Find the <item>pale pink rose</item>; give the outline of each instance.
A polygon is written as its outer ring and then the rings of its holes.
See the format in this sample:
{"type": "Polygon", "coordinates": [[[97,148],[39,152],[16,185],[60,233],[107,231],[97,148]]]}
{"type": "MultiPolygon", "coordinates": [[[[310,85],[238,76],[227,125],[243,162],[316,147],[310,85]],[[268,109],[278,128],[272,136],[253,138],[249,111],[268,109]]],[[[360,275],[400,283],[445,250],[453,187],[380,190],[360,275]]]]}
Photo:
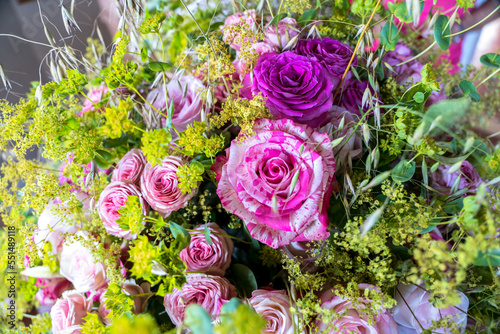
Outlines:
{"type": "MultiPolygon", "coordinates": [[[[337,314],[341,315],[339,319],[334,319],[326,323],[319,319],[315,322],[319,330],[329,330],[324,333],[339,333],[346,334],[355,333],[378,334],[398,334],[397,324],[387,309],[378,310],[377,314],[378,316],[374,319],[376,323],[370,324],[368,315],[363,314],[366,312],[361,308],[371,308],[370,304],[370,300],[358,300],[354,302],[336,295],[330,288],[320,296],[322,302],[321,307],[328,310],[332,310],[337,314]],[[352,305],[355,304],[356,308],[352,305]]],[[[380,291],[377,287],[372,286],[368,284],[359,284],[360,290],[373,290],[380,291]]]]}
{"type": "Polygon", "coordinates": [[[75,334],[80,333],[81,326],[84,322],[83,320],[92,309],[92,300],[83,294],[73,290],[63,292],[62,298],[56,301],[50,312],[53,334],[75,334]]]}
{"type": "Polygon", "coordinates": [[[350,155],[351,159],[355,159],[361,157],[362,153],[362,140],[359,132],[360,126],[356,132],[355,129],[359,120],[358,116],[339,106],[334,106],[331,113],[332,117],[332,121],[318,130],[319,132],[328,134],[332,141],[343,137],[343,140],[333,148],[337,165],[346,167],[348,160],[348,155],[350,155]],[[343,118],[344,120],[344,125],[342,129],[338,130],[343,118]]]}
{"type": "MultiPolygon", "coordinates": [[[[223,38],[224,42],[228,43],[231,47],[237,51],[239,51],[241,47],[242,42],[238,40],[242,37],[240,37],[239,33],[231,29],[231,27],[238,26],[242,26],[246,25],[245,30],[250,30],[256,32],[258,23],[257,18],[257,12],[254,10],[249,10],[244,12],[234,14],[227,17],[224,24],[221,28],[223,34],[223,38]]],[[[252,39],[248,41],[252,44],[256,40],[252,39]]]]}
{"type": "Polygon", "coordinates": [[[271,25],[266,28],[265,35],[265,42],[273,45],[280,49],[284,48],[288,43],[291,39],[300,34],[301,29],[296,20],[290,17],[286,17],[280,21],[277,26],[271,25]]]}
{"type": "MultiPolygon", "coordinates": [[[[172,100],[174,105],[174,110],[172,116],[172,123],[178,132],[186,130],[188,125],[192,124],[196,121],[201,121],[201,111],[203,107],[203,103],[201,99],[201,94],[204,87],[202,82],[197,78],[188,75],[184,75],[179,78],[172,79],[166,86],[167,92],[167,98],[165,98],[165,92],[164,88],[155,88],[149,93],[146,99],[153,107],[167,115],[168,109],[172,100]]],[[[165,127],[166,121],[163,117],[162,122],[165,127]]]]}
{"type": "Polygon", "coordinates": [[[142,213],[146,216],[150,210],[144,198],[139,187],[129,181],[113,181],[101,192],[97,206],[99,215],[103,223],[104,227],[109,234],[129,240],[136,239],[138,235],[132,234],[130,230],[123,230],[116,221],[121,216],[118,212],[119,209],[125,206],[125,203],[130,196],[137,196],[141,205],[142,213]]]}
{"type": "Polygon", "coordinates": [[[52,211],[60,205],[54,202],[56,201],[50,201],[45,208],[39,217],[37,224],[38,228],[33,235],[33,240],[38,249],[43,249],[48,241],[51,246],[52,254],[60,254],[65,233],[76,233],[78,228],[72,220],[67,217],[60,217],[52,211]]]}
{"type": "MultiPolygon", "coordinates": [[[[103,263],[97,262],[89,249],[83,245],[81,241],[75,240],[65,241],[62,249],[60,263],[60,274],[69,280],[73,285],[76,291],[84,293],[83,292],[93,291],[103,287],[107,284],[106,267],[103,263]]],[[[83,232],[79,231],[77,234],[78,237],[88,240],[90,238],[83,232]]]]}
{"type": "Polygon", "coordinates": [[[210,237],[212,241],[212,245],[208,244],[205,238],[205,225],[201,225],[189,232],[191,236],[191,241],[188,247],[182,250],[179,255],[186,265],[189,271],[195,271],[213,275],[224,276],[226,271],[230,266],[234,245],[232,239],[223,235],[228,234],[215,223],[207,223],[207,229],[211,232],[210,237]]]}
{"type": "Polygon", "coordinates": [[[178,178],[176,174],[178,170],[185,162],[179,156],[168,156],[163,159],[161,164],[154,166],[147,164],[141,178],[141,189],[144,197],[151,207],[165,217],[169,215],[170,213],[186,206],[188,202],[196,193],[196,189],[189,193],[182,193],[178,185],[178,178]]]}
{"type": "MultiPolygon", "coordinates": [[[[467,323],[467,312],[469,305],[469,300],[462,292],[458,292],[462,301],[458,304],[444,309],[440,309],[433,306],[429,299],[431,294],[426,290],[424,282],[420,285],[410,285],[398,284],[395,297],[397,303],[392,312],[394,319],[403,330],[408,333],[423,333],[422,327],[426,329],[432,326],[432,321],[437,321],[447,316],[451,316],[453,323],[457,324],[464,331],[467,323]]],[[[449,333],[443,329],[433,330],[433,333],[449,333]]]]}
{"type": "Polygon", "coordinates": [[[479,186],[483,181],[479,175],[476,169],[468,161],[464,160],[459,170],[451,173],[448,173],[452,166],[440,165],[438,168],[432,175],[432,184],[435,189],[448,193],[453,186],[459,176],[460,176],[460,179],[457,190],[468,188],[469,191],[473,192],[477,190],[479,186]]]}
{"type": "Polygon", "coordinates": [[[71,289],[72,283],[64,278],[37,278],[35,285],[40,288],[36,294],[36,299],[43,305],[54,305],[57,299],[61,296],[64,291],[71,289]]]}
{"type": "Polygon", "coordinates": [[[301,241],[323,239],[330,235],[327,229],[328,221],[327,210],[333,190],[332,184],[335,179],[335,161],[328,136],[315,131],[306,125],[297,125],[287,119],[276,120],[260,119],[255,122],[254,128],[255,134],[240,143],[232,142],[228,151],[228,160],[223,168],[217,191],[224,208],[241,218],[247,226],[252,237],[274,248],[286,245],[293,241],[301,241]]]}
{"type": "MultiPolygon", "coordinates": [[[[267,334],[293,334],[294,332],[294,318],[290,311],[290,307],[291,307],[289,298],[284,290],[264,290],[260,289],[252,291],[252,296],[248,301],[255,310],[267,323],[266,327],[262,333],[267,334]]],[[[295,327],[299,327],[296,322],[295,327]]]]}
{"type": "Polygon", "coordinates": [[[220,312],[221,307],[232,298],[237,296],[236,288],[226,279],[221,277],[201,274],[187,274],[187,283],[184,284],[181,290],[175,288],[171,294],[166,294],[164,298],[164,306],[172,322],[177,326],[181,325],[184,320],[186,307],[191,304],[197,304],[201,306],[212,316],[217,316],[220,312]]]}
{"type": "MultiPolygon", "coordinates": [[[[150,293],[150,283],[144,282],[140,286],[132,282],[125,282],[123,286],[123,292],[127,294],[132,296],[146,294],[150,293]]],[[[99,301],[100,303],[98,310],[98,314],[100,319],[104,324],[109,325],[111,324],[111,320],[107,317],[110,312],[106,307],[105,303],[106,299],[104,292],[100,297],[99,301]]],[[[145,312],[147,302],[152,295],[148,295],[144,296],[139,296],[134,299],[134,305],[131,311],[135,314],[139,314],[145,312]]]]}
{"type": "Polygon", "coordinates": [[[145,157],[141,150],[134,148],[124,155],[117,165],[113,172],[112,176],[111,181],[130,181],[138,186],[140,183],[140,177],[142,174],[144,167],[147,162],[145,157]]]}
{"type": "Polygon", "coordinates": [[[92,88],[88,93],[87,95],[89,99],[85,99],[84,104],[82,110],[78,115],[78,116],[82,116],[83,114],[84,113],[95,110],[95,105],[99,103],[107,92],[109,91],[108,87],[105,85],[100,85],[102,86],[92,88]]]}

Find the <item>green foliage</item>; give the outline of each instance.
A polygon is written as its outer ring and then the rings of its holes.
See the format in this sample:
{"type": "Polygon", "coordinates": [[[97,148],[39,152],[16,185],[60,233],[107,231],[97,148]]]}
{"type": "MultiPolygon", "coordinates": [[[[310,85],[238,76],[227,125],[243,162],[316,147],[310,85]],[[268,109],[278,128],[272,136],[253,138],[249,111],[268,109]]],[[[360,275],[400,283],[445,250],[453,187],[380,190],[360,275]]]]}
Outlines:
{"type": "Polygon", "coordinates": [[[448,16],[444,15],[439,15],[439,16],[436,21],[434,28],[434,36],[437,43],[441,49],[445,51],[449,49],[451,41],[450,32],[449,20],[448,16]]]}
{"type": "Polygon", "coordinates": [[[136,124],[133,121],[129,119],[129,115],[133,108],[134,104],[130,97],[125,100],[120,100],[118,106],[106,108],[104,115],[106,120],[104,124],[100,127],[100,133],[104,136],[114,139],[120,138],[124,132],[130,132],[136,124]]]}
{"type": "Polygon", "coordinates": [[[220,323],[215,326],[215,333],[220,334],[236,334],[257,333],[261,333],[265,328],[267,324],[265,320],[260,315],[256,313],[250,305],[244,304],[238,298],[232,298],[229,302],[222,306],[220,316],[219,314],[220,323]]]}
{"type": "Polygon", "coordinates": [[[489,54],[485,54],[480,57],[480,62],[484,65],[488,67],[500,68],[500,56],[497,52],[497,54],[493,53],[487,53],[489,54]]]}
{"type": "Polygon", "coordinates": [[[185,164],[180,166],[176,174],[178,178],[179,185],[179,189],[184,193],[190,193],[198,188],[199,182],[203,181],[202,176],[205,170],[203,166],[200,162],[196,161],[192,161],[189,165],[185,164]]]}
{"type": "Polygon", "coordinates": [[[139,31],[143,34],[155,33],[159,33],[160,31],[161,25],[163,21],[165,21],[166,17],[165,13],[162,11],[158,11],[151,15],[147,18],[146,18],[139,28],[139,31]]]}
{"type": "MultiPolygon", "coordinates": [[[[123,288],[115,283],[108,284],[105,294],[105,301],[106,309],[110,310],[110,314],[108,316],[112,321],[121,317],[124,313],[133,309],[134,303],[134,298],[129,294],[124,292],[123,288]]],[[[95,320],[90,318],[89,320],[95,320]]]]}
{"type": "Polygon", "coordinates": [[[143,134],[142,141],[142,146],[141,148],[149,163],[153,166],[155,166],[163,160],[166,156],[170,155],[169,145],[172,139],[170,132],[165,129],[155,129],[157,130],[148,131],[143,134]]]}
{"type": "Polygon", "coordinates": [[[177,143],[181,148],[182,153],[190,157],[200,154],[205,154],[209,158],[215,158],[216,154],[224,148],[225,139],[222,135],[209,137],[205,133],[207,129],[205,122],[197,122],[195,121],[193,125],[188,125],[187,129],[180,133],[180,138],[177,143]]]}
{"type": "Polygon", "coordinates": [[[381,38],[382,45],[384,46],[387,51],[395,50],[397,44],[399,40],[399,33],[397,28],[392,21],[388,21],[384,26],[381,32],[380,38],[381,38]]]}
{"type": "Polygon", "coordinates": [[[125,202],[125,205],[119,209],[118,208],[119,217],[116,221],[121,229],[125,231],[130,231],[133,235],[140,234],[144,228],[144,216],[142,212],[142,207],[140,202],[138,196],[129,196],[125,202]]]}
{"type": "Polygon", "coordinates": [[[242,264],[233,264],[230,268],[230,277],[232,277],[236,283],[236,286],[240,292],[240,295],[250,298],[253,291],[257,289],[257,282],[253,273],[251,269],[246,266],[242,264]]]}
{"type": "Polygon", "coordinates": [[[155,320],[151,315],[147,313],[135,315],[131,312],[126,312],[112,323],[109,328],[109,334],[158,334],[162,333],[155,320]]]}
{"type": "Polygon", "coordinates": [[[213,334],[213,326],[210,315],[203,307],[197,304],[191,304],[186,308],[185,313],[185,317],[184,324],[195,334],[213,334]]]}
{"type": "Polygon", "coordinates": [[[481,98],[476,88],[472,82],[467,80],[463,80],[459,85],[462,90],[464,94],[464,95],[468,96],[473,100],[477,102],[480,101],[481,98]]]}
{"type": "Polygon", "coordinates": [[[102,322],[99,318],[99,314],[90,312],[83,318],[84,322],[81,329],[80,330],[81,333],[86,334],[109,334],[109,332],[106,326],[102,322]]]}

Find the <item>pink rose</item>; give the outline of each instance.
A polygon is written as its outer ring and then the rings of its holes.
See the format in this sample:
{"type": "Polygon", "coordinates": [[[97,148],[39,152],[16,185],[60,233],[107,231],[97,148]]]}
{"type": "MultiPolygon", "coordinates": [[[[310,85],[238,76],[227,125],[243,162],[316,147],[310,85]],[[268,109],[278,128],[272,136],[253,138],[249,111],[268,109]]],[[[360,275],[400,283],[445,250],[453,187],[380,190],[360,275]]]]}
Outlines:
{"type": "MultiPolygon", "coordinates": [[[[132,296],[146,294],[150,293],[150,283],[144,282],[140,286],[134,283],[130,282],[125,282],[123,286],[123,291],[127,294],[132,296]]],[[[106,307],[105,303],[106,299],[104,292],[100,297],[100,304],[98,310],[98,314],[101,321],[107,325],[111,324],[111,319],[107,317],[110,312],[106,307]]],[[[152,295],[148,295],[144,296],[139,296],[134,299],[134,305],[132,311],[135,314],[139,314],[145,312],[147,302],[152,295]]]]}
{"type": "MultiPolygon", "coordinates": [[[[146,100],[154,106],[158,110],[166,114],[172,100],[175,108],[172,116],[172,124],[179,133],[187,129],[187,125],[193,124],[196,121],[201,121],[201,111],[203,107],[203,103],[200,97],[201,92],[204,87],[202,81],[192,76],[186,75],[176,79],[172,79],[166,86],[168,98],[165,98],[165,92],[164,88],[154,88],[147,96],[146,100]]],[[[165,127],[166,121],[163,117],[162,122],[165,127]]]]}
{"type": "MultiPolygon", "coordinates": [[[[244,12],[234,14],[227,17],[224,24],[221,28],[223,34],[223,38],[224,42],[229,44],[232,48],[238,51],[240,50],[242,43],[239,32],[231,27],[240,26],[244,26],[243,29],[252,31],[257,32],[257,12],[254,10],[249,10],[244,12]]],[[[252,40],[247,41],[251,43],[255,42],[253,38],[252,40]]]]}
{"type": "Polygon", "coordinates": [[[327,210],[332,192],[332,183],[335,179],[335,163],[330,140],[326,134],[321,134],[306,125],[297,125],[287,119],[276,120],[260,119],[255,122],[254,128],[255,134],[238,144],[233,141],[228,151],[228,160],[223,169],[217,192],[224,208],[241,218],[247,226],[253,238],[275,248],[297,241],[323,239],[329,236],[327,228],[328,223],[327,210]]]}
{"type": "Polygon", "coordinates": [[[191,241],[188,247],[182,250],[179,255],[181,259],[185,262],[188,270],[200,272],[213,275],[224,276],[226,271],[230,265],[234,246],[231,238],[222,235],[228,234],[215,223],[207,223],[207,229],[211,232],[210,237],[212,241],[212,245],[208,244],[205,238],[205,225],[201,225],[194,229],[194,231],[190,231],[191,237],[191,241]]]}
{"type": "Polygon", "coordinates": [[[168,156],[163,159],[161,165],[152,166],[147,164],[141,178],[141,187],[142,193],[145,199],[150,205],[154,209],[165,217],[171,214],[170,213],[186,206],[188,202],[196,193],[196,189],[191,192],[186,194],[182,193],[178,186],[178,178],[176,174],[179,167],[185,164],[181,157],[173,156],[168,156]]]}
{"type": "Polygon", "coordinates": [[[134,148],[124,155],[117,165],[113,172],[112,176],[111,181],[130,181],[138,186],[140,183],[140,178],[142,174],[144,167],[147,162],[145,157],[141,150],[134,148]]]}
{"type": "Polygon", "coordinates": [[[59,254],[62,248],[62,244],[64,240],[64,233],[77,233],[77,225],[66,217],[60,217],[52,212],[59,206],[55,201],[50,201],[40,215],[37,223],[38,227],[36,231],[33,235],[33,240],[38,249],[43,249],[47,242],[50,243],[53,254],[59,254]]]}
{"type": "Polygon", "coordinates": [[[89,91],[87,95],[89,99],[85,99],[84,104],[82,110],[78,115],[78,116],[82,116],[83,114],[84,113],[95,110],[95,105],[99,103],[102,99],[105,94],[109,91],[108,87],[106,85],[102,85],[98,87],[95,87],[89,91]]]}
{"type": "Polygon", "coordinates": [[[223,304],[224,304],[232,298],[237,296],[236,288],[226,279],[221,277],[201,274],[187,274],[187,283],[184,284],[181,290],[175,288],[171,294],[164,295],[164,306],[172,322],[178,326],[184,322],[185,310],[188,305],[195,303],[203,307],[207,312],[213,316],[218,315],[223,304]]]}
{"type": "Polygon", "coordinates": [[[452,166],[440,165],[439,168],[432,175],[433,185],[436,189],[448,193],[453,186],[456,181],[459,176],[460,179],[457,190],[468,188],[469,191],[473,192],[477,190],[479,186],[483,181],[480,177],[477,171],[468,161],[464,160],[459,170],[452,173],[448,173],[452,166]]]}
{"type": "Polygon", "coordinates": [[[215,161],[210,168],[210,170],[214,172],[216,175],[216,181],[219,182],[222,175],[222,169],[223,165],[227,162],[228,158],[224,155],[220,155],[218,156],[217,156],[215,161]]]}
{"type": "Polygon", "coordinates": [[[273,45],[280,49],[284,48],[288,43],[291,39],[300,34],[301,29],[296,20],[290,17],[286,17],[280,21],[277,26],[271,25],[267,27],[265,33],[266,33],[264,41],[269,44],[273,45]]]}
{"type": "MultiPolygon", "coordinates": [[[[380,334],[397,334],[398,331],[396,323],[387,309],[383,309],[378,311],[375,323],[369,324],[369,316],[364,314],[360,308],[366,307],[370,308],[370,300],[360,300],[354,301],[348,300],[336,295],[332,290],[328,290],[320,296],[322,303],[321,307],[328,310],[332,310],[341,316],[337,319],[333,319],[327,324],[320,319],[315,322],[319,330],[329,330],[324,333],[340,333],[344,334],[353,333],[380,334]]],[[[359,284],[360,290],[379,290],[378,288],[367,284],[359,284]]]]}
{"type": "MultiPolygon", "coordinates": [[[[69,280],[74,286],[76,291],[84,293],[83,292],[93,291],[103,287],[107,284],[106,267],[103,263],[96,262],[90,250],[81,243],[83,242],[76,240],[71,240],[70,242],[66,241],[63,245],[60,262],[60,274],[69,280]]],[[[80,231],[76,235],[81,238],[88,240],[89,237],[84,233],[80,231]]]]}
{"type": "Polygon", "coordinates": [[[358,116],[350,112],[346,109],[335,105],[332,109],[332,121],[318,130],[320,132],[328,134],[332,141],[338,138],[343,138],[343,140],[333,148],[334,153],[336,157],[336,161],[337,165],[346,166],[348,161],[348,155],[350,155],[351,159],[356,159],[362,155],[362,140],[359,131],[355,131],[359,119],[358,116]],[[342,129],[338,130],[343,118],[344,120],[344,125],[342,129]]]}
{"type": "Polygon", "coordinates": [[[294,334],[294,318],[290,311],[290,302],[285,290],[271,290],[271,291],[259,289],[252,292],[252,297],[248,300],[251,305],[259,315],[266,320],[267,324],[266,328],[264,329],[262,333],[269,334],[294,334]]]}
{"type": "Polygon", "coordinates": [[[74,290],[63,292],[62,298],[58,300],[52,308],[50,312],[53,334],[73,334],[80,333],[81,325],[83,324],[83,320],[92,309],[92,300],[81,293],[74,290]]]}
{"type": "Polygon", "coordinates": [[[109,184],[102,192],[100,195],[97,206],[99,215],[107,232],[112,235],[130,240],[134,239],[138,236],[132,234],[130,230],[123,230],[116,221],[120,216],[118,212],[119,209],[125,206],[125,203],[130,196],[137,196],[141,205],[143,214],[147,215],[149,211],[149,208],[143,196],[139,187],[129,181],[114,181],[109,184]]]}
{"type": "MultiPolygon", "coordinates": [[[[395,298],[397,303],[392,312],[395,321],[402,327],[401,330],[407,333],[422,333],[422,327],[426,329],[432,326],[432,321],[437,321],[447,316],[451,316],[454,323],[458,325],[464,331],[467,323],[467,312],[469,305],[469,300],[462,292],[458,292],[461,298],[461,302],[457,305],[451,306],[445,309],[439,309],[433,306],[429,299],[431,294],[426,290],[424,282],[420,286],[399,284],[397,287],[395,298]]],[[[433,333],[448,333],[442,329],[437,330],[433,330],[433,333]]]]}
{"type": "Polygon", "coordinates": [[[64,278],[37,278],[35,286],[40,287],[36,295],[36,299],[43,305],[54,305],[57,299],[61,296],[64,291],[71,289],[72,283],[64,278]]]}

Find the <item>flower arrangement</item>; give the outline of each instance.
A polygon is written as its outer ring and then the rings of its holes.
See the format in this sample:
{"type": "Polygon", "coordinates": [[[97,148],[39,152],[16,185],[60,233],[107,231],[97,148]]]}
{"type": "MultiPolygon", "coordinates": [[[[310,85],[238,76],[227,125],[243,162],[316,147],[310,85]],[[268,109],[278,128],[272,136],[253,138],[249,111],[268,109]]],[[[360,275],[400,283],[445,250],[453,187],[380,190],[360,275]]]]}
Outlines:
{"type": "Polygon", "coordinates": [[[12,333],[338,333],[495,333],[500,325],[500,217],[499,212],[500,148],[472,127],[481,123],[483,111],[498,112],[499,54],[483,55],[483,69],[456,70],[448,52],[461,32],[451,33],[462,12],[474,5],[471,1],[458,1],[442,15],[440,2],[322,1],[288,0],[199,6],[181,1],[158,1],[142,6],[136,1],[117,2],[122,18],[111,49],[98,39],[89,40],[89,53],[81,54],[50,39],[53,50],[49,57],[53,82],[36,83],[31,94],[15,105],[1,100],[0,144],[11,155],[1,167],[0,209],[5,228],[0,235],[2,281],[12,289],[1,289],[3,332],[12,333]],[[34,147],[39,147],[43,160],[28,160],[26,154],[34,147]],[[419,18],[424,7],[429,15],[419,18]]]}

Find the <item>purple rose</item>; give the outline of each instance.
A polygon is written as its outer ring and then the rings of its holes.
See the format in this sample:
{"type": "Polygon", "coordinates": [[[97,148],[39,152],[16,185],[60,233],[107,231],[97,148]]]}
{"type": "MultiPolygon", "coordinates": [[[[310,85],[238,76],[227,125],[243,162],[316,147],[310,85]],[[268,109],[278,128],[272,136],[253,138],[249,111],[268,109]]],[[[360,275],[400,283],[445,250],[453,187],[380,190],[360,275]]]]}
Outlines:
{"type": "Polygon", "coordinates": [[[471,191],[476,191],[478,187],[483,181],[480,177],[477,171],[468,161],[464,160],[459,170],[452,173],[448,173],[452,166],[440,165],[439,168],[432,175],[433,185],[436,189],[448,193],[453,186],[459,176],[460,178],[459,184],[457,190],[468,188],[470,192],[471,191]]]}
{"type": "Polygon", "coordinates": [[[413,57],[410,48],[407,46],[402,44],[398,44],[394,51],[388,51],[384,57],[384,61],[392,67],[393,71],[392,71],[387,68],[385,75],[390,77],[394,77],[397,84],[401,85],[409,83],[413,80],[413,83],[420,82],[421,78],[421,72],[424,66],[416,60],[413,60],[400,66],[395,66],[413,57]]]}
{"type": "Polygon", "coordinates": [[[278,26],[274,25],[271,25],[266,28],[266,35],[264,41],[275,46],[280,49],[284,48],[288,43],[289,41],[300,33],[300,27],[294,18],[287,17],[278,22],[278,26]]]}
{"type": "Polygon", "coordinates": [[[328,121],[328,113],[333,104],[333,95],[334,85],[322,65],[316,61],[288,51],[280,54],[267,53],[260,57],[254,70],[254,80],[252,90],[254,94],[262,93],[267,99],[266,105],[269,109],[272,115],[279,119],[285,118],[314,127],[318,127],[328,121]]]}
{"type": "Polygon", "coordinates": [[[245,222],[253,238],[275,248],[297,241],[324,239],[329,235],[327,228],[328,218],[326,211],[333,188],[332,183],[335,179],[335,163],[330,140],[327,135],[318,133],[309,127],[296,125],[290,120],[277,120],[261,119],[256,121],[254,127],[255,135],[238,144],[233,141],[227,152],[228,160],[222,169],[222,174],[217,191],[224,208],[238,216],[245,222]]]}
{"type": "Polygon", "coordinates": [[[368,87],[373,98],[374,94],[374,91],[368,81],[359,81],[355,79],[350,79],[352,80],[347,80],[342,83],[342,90],[338,92],[335,103],[353,113],[359,116],[362,116],[362,112],[365,113],[369,111],[373,106],[368,98],[363,104],[363,98],[368,87]]]}
{"type": "MultiPolygon", "coordinates": [[[[314,60],[322,64],[332,76],[339,78],[342,77],[346,69],[353,54],[352,49],[347,45],[337,40],[335,40],[329,37],[325,37],[320,39],[319,38],[300,40],[295,48],[294,52],[300,55],[306,56],[310,59],[314,60]]],[[[357,57],[355,56],[352,63],[352,67],[356,67],[358,63],[357,57]]],[[[351,72],[349,70],[347,80],[352,76],[351,72]]]]}

